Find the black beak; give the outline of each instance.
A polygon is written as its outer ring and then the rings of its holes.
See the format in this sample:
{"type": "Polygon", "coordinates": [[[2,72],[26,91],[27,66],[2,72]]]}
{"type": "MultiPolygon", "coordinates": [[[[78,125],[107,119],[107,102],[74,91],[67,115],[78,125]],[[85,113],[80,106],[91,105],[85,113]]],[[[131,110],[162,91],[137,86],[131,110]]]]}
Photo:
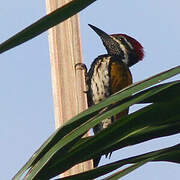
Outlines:
{"type": "Polygon", "coordinates": [[[121,50],[119,45],[118,42],[117,42],[109,35],[100,29],[90,24],[88,24],[98,35],[101,39],[109,55],[113,55],[122,56],[123,54],[122,50],[121,50]]]}
{"type": "Polygon", "coordinates": [[[99,35],[103,42],[108,40],[112,38],[106,33],[100,29],[90,24],[87,24],[99,35]]]}

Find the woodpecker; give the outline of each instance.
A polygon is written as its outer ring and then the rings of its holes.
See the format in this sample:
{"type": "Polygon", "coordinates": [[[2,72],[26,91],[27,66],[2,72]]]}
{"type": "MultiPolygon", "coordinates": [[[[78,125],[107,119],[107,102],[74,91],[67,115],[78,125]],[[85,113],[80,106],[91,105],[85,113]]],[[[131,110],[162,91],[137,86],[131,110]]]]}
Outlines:
{"type": "MultiPolygon", "coordinates": [[[[100,55],[93,61],[89,70],[86,74],[87,93],[88,105],[89,107],[98,103],[111,95],[116,92],[126,87],[132,83],[132,76],[129,68],[138,62],[143,59],[144,55],[143,47],[138,41],[131,37],[125,34],[115,34],[109,35],[100,29],[94,26],[89,24],[89,25],[97,34],[101,39],[107,51],[107,54],[100,55]]],[[[94,133],[95,135],[102,130],[106,128],[115,121],[115,120],[128,114],[128,108],[120,113],[110,118],[104,120],[93,128],[94,133]]],[[[98,165],[101,157],[94,158],[94,168],[98,165]]],[[[87,69],[85,65],[85,69],[87,69]]]]}

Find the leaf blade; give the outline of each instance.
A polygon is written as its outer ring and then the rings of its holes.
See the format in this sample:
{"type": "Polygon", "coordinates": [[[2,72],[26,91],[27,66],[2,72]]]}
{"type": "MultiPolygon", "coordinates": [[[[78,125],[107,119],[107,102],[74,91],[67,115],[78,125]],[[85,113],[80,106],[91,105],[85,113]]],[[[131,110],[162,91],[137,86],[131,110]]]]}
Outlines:
{"type": "MultiPolygon", "coordinates": [[[[45,143],[36,154],[32,156],[31,161],[31,163],[27,162],[28,166],[24,166],[19,172],[15,177],[18,177],[22,175],[22,172],[26,172],[24,171],[31,166],[36,159],[41,158],[47,152],[48,152],[53,145],[53,143],[52,143],[50,147],[48,149],[47,147],[52,141],[53,138],[62,139],[60,138],[59,138],[58,133],[64,130],[63,128],[71,127],[72,126],[77,125],[74,127],[78,128],[79,126],[79,124],[84,123],[88,120],[86,120],[87,117],[91,117],[90,118],[105,107],[120,100],[122,100],[135,93],[147,87],[157,83],[159,81],[161,81],[180,73],[180,66],[176,66],[178,67],[172,68],[172,69],[159,74],[149,78],[143,81],[132,85],[133,86],[128,87],[121,91],[116,94],[118,95],[113,95],[97,105],[90,108],[86,111],[73,118],[65,124],[64,125],[64,126],[56,131],[45,143]],[[46,150],[42,155],[41,153],[45,148],[46,150]]],[[[70,128],[68,132],[67,130],[65,134],[66,135],[74,128],[70,128]]],[[[84,133],[90,126],[87,127],[87,125],[85,130],[84,128],[84,133]]],[[[91,122],[91,125],[96,125],[91,122]]],[[[78,136],[77,135],[73,137],[75,138],[78,136]]],[[[99,121],[95,123],[97,124],[99,121]]],[[[55,145],[57,142],[54,143],[55,145]]],[[[132,102],[135,103],[135,102],[136,101],[132,102]]],[[[67,141],[66,145],[68,143],[67,141]]]]}
{"type": "MultiPolygon", "coordinates": [[[[159,121],[158,124],[155,120],[153,125],[152,127],[148,127],[148,123],[143,126],[137,126],[138,130],[130,129],[129,128],[129,124],[125,125],[126,126],[127,126],[126,130],[122,130],[126,132],[126,134],[120,136],[119,134],[119,130],[117,129],[123,129],[123,126],[120,128],[116,122],[111,126],[115,127],[117,130],[117,134],[111,134],[113,133],[111,130],[108,137],[107,134],[108,129],[104,130],[104,135],[102,131],[95,137],[90,138],[89,141],[84,143],[80,149],[79,150],[77,146],[73,153],[71,156],[70,152],[61,159],[61,157],[58,157],[58,161],[56,161],[57,158],[53,159],[51,163],[53,165],[49,171],[48,170],[48,168],[42,169],[42,171],[38,177],[39,178],[45,178],[40,176],[42,175],[48,177],[47,173],[45,172],[51,172],[49,173],[55,174],[62,169],[61,164],[66,164],[70,165],[69,168],[73,165],[74,162],[79,163],[85,160],[91,159],[94,155],[90,154],[89,153],[90,150],[91,154],[94,150],[96,153],[95,152],[96,156],[98,151],[99,152],[103,150],[101,149],[105,149],[109,146],[110,146],[108,150],[104,151],[104,153],[107,153],[112,150],[111,146],[113,147],[115,146],[117,151],[117,144],[115,143],[118,143],[121,148],[126,146],[135,144],[131,142],[132,138],[139,141],[137,143],[147,140],[147,138],[151,137],[149,133],[153,132],[157,132],[161,129],[162,132],[165,133],[164,136],[167,135],[176,133],[176,132],[180,132],[180,128],[179,129],[175,129],[175,132],[173,130],[173,132],[169,131],[172,127],[176,127],[177,125],[176,123],[174,124],[170,121],[171,126],[165,127],[163,123],[162,126],[159,121]],[[109,139],[110,136],[117,139],[117,142],[113,139],[109,139]],[[128,143],[126,142],[130,137],[130,144],[126,144],[128,143]],[[80,161],[79,159],[82,158],[83,155],[84,159],[80,161]],[[148,133],[148,136],[149,137],[144,136],[148,133]],[[52,163],[55,159],[56,163],[52,163]],[[103,139],[106,139],[106,142],[104,142],[103,139]],[[71,162],[72,164],[71,165],[67,162],[71,162]],[[86,158],[85,157],[86,154],[88,154],[86,158]],[[113,141],[112,145],[108,145],[112,143],[113,141]],[[103,141],[103,146],[102,147],[102,143],[103,141]],[[99,146],[96,145],[98,144],[99,146]]],[[[159,137],[159,134],[156,134],[152,136],[153,138],[158,137],[159,137]]],[[[179,112],[178,107],[180,106],[175,105],[176,108],[177,106],[177,113],[179,112]]],[[[135,120],[134,125],[138,124],[135,120]]],[[[68,167],[64,166],[63,167],[63,168],[67,168],[68,170],[68,167]]],[[[169,103],[165,106],[169,107],[169,103]]],[[[164,106],[163,105],[162,110],[164,110],[164,106]]],[[[180,127],[180,124],[179,122],[178,127],[180,127]]],[[[149,122],[150,125],[153,122],[149,122]]],[[[145,109],[150,108],[149,106],[145,109]]]]}
{"type": "Polygon", "coordinates": [[[25,42],[35,37],[44,32],[50,28],[56,25],[74,15],[91,4],[97,0],[85,0],[87,1],[81,0],[73,0],[73,1],[69,3],[47,15],[43,17],[34,23],[24,29],[10,38],[4,42],[0,44],[0,53],[2,53],[25,42]]]}

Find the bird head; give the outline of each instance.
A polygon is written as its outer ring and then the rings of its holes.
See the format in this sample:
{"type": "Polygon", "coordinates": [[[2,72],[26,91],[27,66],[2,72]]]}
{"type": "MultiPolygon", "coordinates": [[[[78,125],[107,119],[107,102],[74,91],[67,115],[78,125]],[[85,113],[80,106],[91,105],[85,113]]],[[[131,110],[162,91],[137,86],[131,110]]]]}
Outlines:
{"type": "Polygon", "coordinates": [[[102,41],[109,55],[113,56],[117,56],[120,57],[121,60],[130,67],[138,62],[143,59],[144,55],[143,47],[142,46],[138,41],[131,37],[125,34],[115,34],[109,35],[100,29],[94,26],[89,24],[90,27],[98,34],[102,41]]]}

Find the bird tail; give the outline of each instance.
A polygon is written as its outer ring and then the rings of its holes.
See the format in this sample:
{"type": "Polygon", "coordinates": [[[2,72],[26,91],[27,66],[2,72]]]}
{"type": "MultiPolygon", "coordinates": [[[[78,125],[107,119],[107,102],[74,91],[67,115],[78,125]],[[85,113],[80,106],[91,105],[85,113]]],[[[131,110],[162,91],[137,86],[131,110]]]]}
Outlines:
{"type": "Polygon", "coordinates": [[[93,159],[93,164],[95,169],[97,167],[100,161],[101,157],[102,156],[97,156],[97,157],[93,159]]]}

